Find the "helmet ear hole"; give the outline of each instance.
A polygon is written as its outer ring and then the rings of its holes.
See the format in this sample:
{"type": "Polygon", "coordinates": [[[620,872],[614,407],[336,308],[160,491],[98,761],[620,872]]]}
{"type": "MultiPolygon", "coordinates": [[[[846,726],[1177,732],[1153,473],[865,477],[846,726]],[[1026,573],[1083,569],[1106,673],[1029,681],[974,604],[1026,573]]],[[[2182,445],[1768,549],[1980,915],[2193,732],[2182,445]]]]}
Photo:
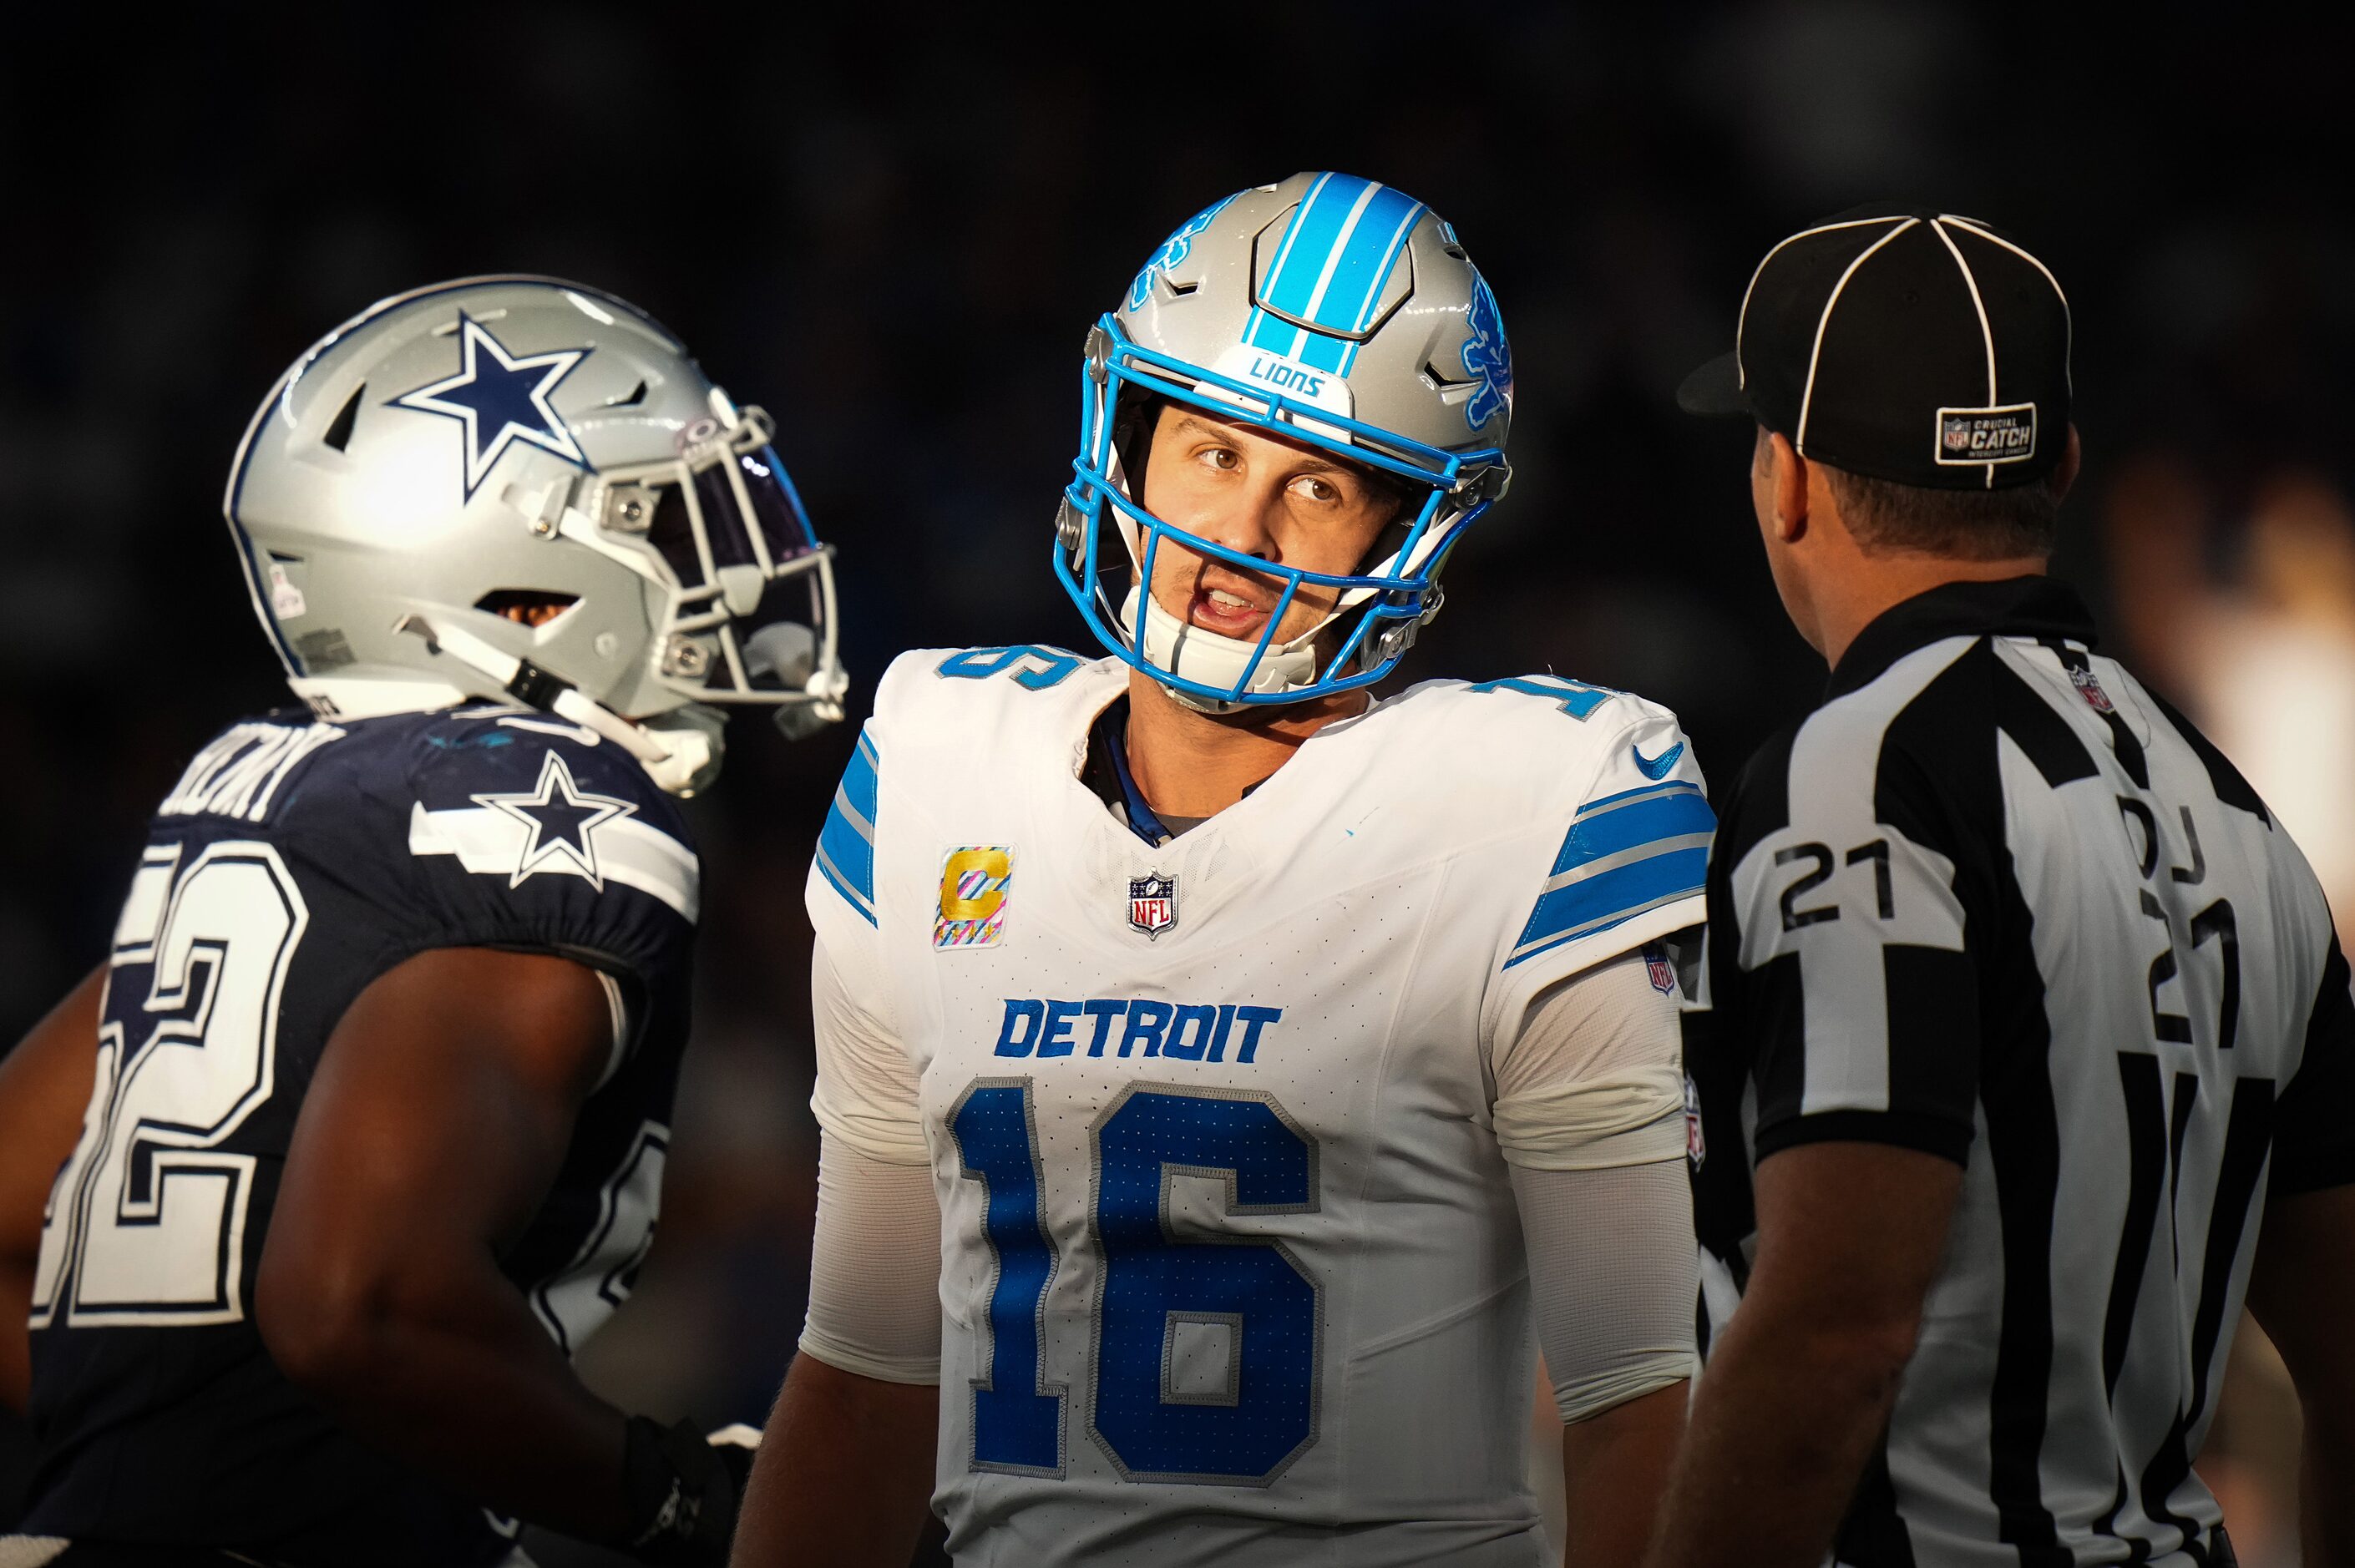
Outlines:
{"type": "Polygon", "coordinates": [[[1144,480],[1155,432],[1165,399],[1157,396],[1124,387],[1118,402],[1114,423],[1113,444],[1132,500],[1142,503],[1144,480]]]}

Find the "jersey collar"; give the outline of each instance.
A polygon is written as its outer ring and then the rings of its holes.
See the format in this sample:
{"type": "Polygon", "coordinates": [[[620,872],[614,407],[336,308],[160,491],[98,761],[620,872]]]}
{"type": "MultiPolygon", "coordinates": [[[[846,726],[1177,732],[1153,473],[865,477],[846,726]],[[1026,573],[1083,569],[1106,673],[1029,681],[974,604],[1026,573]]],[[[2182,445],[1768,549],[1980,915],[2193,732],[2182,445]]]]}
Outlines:
{"type": "Polygon", "coordinates": [[[2092,615],[2073,588],[2041,575],[1990,581],[1959,581],[1944,584],[1901,602],[1880,614],[1859,633],[1830,674],[1824,700],[1828,701],[1868,685],[1906,653],[1950,637],[1987,635],[2051,637],[2092,647],[2097,635],[2092,615]]]}

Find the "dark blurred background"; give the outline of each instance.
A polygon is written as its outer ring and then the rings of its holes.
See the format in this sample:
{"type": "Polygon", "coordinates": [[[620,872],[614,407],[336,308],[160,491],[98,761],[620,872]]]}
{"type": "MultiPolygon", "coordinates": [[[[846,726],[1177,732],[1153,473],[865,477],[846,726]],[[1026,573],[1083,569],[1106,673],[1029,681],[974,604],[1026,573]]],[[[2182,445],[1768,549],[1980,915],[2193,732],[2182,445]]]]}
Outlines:
{"type": "MultiPolygon", "coordinates": [[[[2250,10],[2184,5],[2035,8],[1785,0],[1751,5],[1122,7],[1060,36],[1008,9],[713,7],[329,8],[177,26],[15,16],[0,162],[0,1041],[13,1040],[101,955],[149,811],[202,739],[283,694],[218,520],[219,485],[251,407],[307,343],[378,297],[433,279],[496,270],[554,272],[623,294],[672,325],[729,388],[778,415],[780,447],[839,558],[857,720],[884,664],[906,646],[1087,639],[1048,569],[1052,507],[1075,448],[1080,337],[1173,225],[1224,192],[1313,166],[1399,184],[1453,219],[1499,296],[1518,373],[1512,497],[1454,556],[1449,606],[1407,668],[1481,678],[1550,669],[1670,703],[1719,779],[1817,691],[1822,670],[1781,618],[1747,512],[1747,431],[1683,419],[1670,394],[1688,367],[1727,345],[1743,283],[1767,245],[1813,218],[1873,197],[1930,200],[2010,230],[2053,266],[2075,306],[2078,415],[2088,460],[2056,569],[2095,597],[2116,651],[2212,729],[2310,851],[2343,916],[2355,906],[2355,542],[2347,429],[2355,410],[2355,234],[2342,48],[2250,10]]],[[[698,1037],[682,1089],[661,1237],[637,1297],[582,1360],[614,1398],[658,1414],[759,1420],[799,1332],[814,1185],[802,885],[811,846],[856,725],[792,749],[755,721],[736,726],[726,782],[693,808],[707,865],[698,1037]]],[[[2284,1527],[2296,1418],[2276,1365],[2250,1336],[2208,1461],[2251,1568],[2296,1561],[2284,1527]]],[[[0,1417],[0,1523],[22,1479],[22,1433],[0,1417]]]]}

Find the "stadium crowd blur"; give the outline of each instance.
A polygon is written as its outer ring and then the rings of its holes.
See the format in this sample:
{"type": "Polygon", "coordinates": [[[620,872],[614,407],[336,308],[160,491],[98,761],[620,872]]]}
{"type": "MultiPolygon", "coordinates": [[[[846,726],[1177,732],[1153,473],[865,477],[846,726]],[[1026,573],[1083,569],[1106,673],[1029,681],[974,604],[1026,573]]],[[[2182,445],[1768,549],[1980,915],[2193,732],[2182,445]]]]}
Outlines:
{"type": "MultiPolygon", "coordinates": [[[[130,58],[91,34],[59,41],[107,69],[95,99],[49,82],[0,108],[15,225],[0,311],[0,1042],[12,1041],[101,954],[147,815],[190,750],[228,719],[282,700],[218,516],[218,488],[251,405],[306,343],[380,295],[452,274],[526,269],[582,279],[638,302],[677,330],[739,398],[765,404],[823,535],[838,544],[855,722],[797,748],[740,718],[722,786],[692,808],[707,866],[697,1035],[683,1084],[660,1237],[635,1298],[583,1359],[599,1387],[656,1415],[759,1420],[799,1331],[815,1182],[802,885],[814,838],[875,677],[903,647],[1032,641],[1088,645],[1049,572],[1050,518],[1074,446],[1079,340],[1173,223],[1235,186],[1329,165],[1397,183],[1450,217],[1499,294],[1518,371],[1514,493],[1450,565],[1448,606],[1407,668],[1486,678],[1542,669],[1640,690],[1677,708],[1714,778],[1809,701],[1823,673],[1776,609],[1747,507],[1745,434],[1682,418],[1670,399],[1681,373],[1726,344],[1749,267],[1774,238],[1861,199],[1918,196],[2013,230],[2054,265],[2076,309],[2076,391],[2087,464],[2055,567],[2105,606],[2111,645],[2211,731],[2309,851],[2345,927],[2355,911],[2355,220],[2329,52],[2188,5],[2143,7],[2133,37],[2083,12],[1998,22],[1981,7],[1796,0],[1736,8],[1487,6],[1437,25],[1408,5],[1270,8],[1220,59],[1290,65],[1241,73],[1156,39],[1006,39],[986,15],[882,40],[797,14],[737,18],[728,33],[639,12],[484,11],[454,37],[407,36],[373,7],[239,36],[206,31],[130,58]]],[[[2288,1563],[2296,1414],[2285,1378],[2249,1333],[2206,1461],[2250,1568],[2288,1563]]],[[[23,1477],[22,1430],[0,1421],[0,1523],[23,1477]]]]}

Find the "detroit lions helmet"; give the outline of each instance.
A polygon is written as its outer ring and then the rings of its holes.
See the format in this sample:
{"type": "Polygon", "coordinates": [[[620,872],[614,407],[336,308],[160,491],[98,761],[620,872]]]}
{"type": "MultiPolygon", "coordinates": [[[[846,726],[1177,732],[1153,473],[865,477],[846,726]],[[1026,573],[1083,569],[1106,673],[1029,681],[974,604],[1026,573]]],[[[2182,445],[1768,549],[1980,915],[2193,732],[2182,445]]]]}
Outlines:
{"type": "Polygon", "coordinates": [[[1189,705],[1210,713],[1302,700],[1369,684],[1389,673],[1440,605],[1439,574],[1449,551],[1508,487],[1504,448],[1513,399],[1510,354],[1493,296],[1447,223],[1412,197],[1377,183],[1336,173],[1307,173],[1228,196],[1187,221],[1146,261],[1120,303],[1090,331],[1083,355],[1081,450],[1057,519],[1056,574],[1103,645],[1189,705]],[[1175,526],[1145,510],[1137,472],[1156,400],[1188,403],[1402,481],[1412,501],[1355,574],[1315,574],[1242,554],[1175,526]],[[1218,636],[1178,620],[1146,593],[1156,550],[1172,540],[1188,551],[1274,580],[1283,597],[1255,642],[1218,636]],[[1276,642],[1284,610],[1310,584],[1337,591],[1337,609],[1306,633],[1276,642]]]}
{"type": "Polygon", "coordinates": [[[521,701],[592,730],[634,755],[666,789],[691,794],[717,771],[723,705],[768,705],[789,735],[839,718],[847,680],[838,662],[830,547],[818,542],[774,449],[767,415],[730,402],[669,333],[630,303],[555,279],[504,275],[441,283],[383,301],[322,339],[285,373],[254,417],[237,455],[224,504],[256,610],[298,694],[324,717],[362,717],[485,698],[521,701]]]}

